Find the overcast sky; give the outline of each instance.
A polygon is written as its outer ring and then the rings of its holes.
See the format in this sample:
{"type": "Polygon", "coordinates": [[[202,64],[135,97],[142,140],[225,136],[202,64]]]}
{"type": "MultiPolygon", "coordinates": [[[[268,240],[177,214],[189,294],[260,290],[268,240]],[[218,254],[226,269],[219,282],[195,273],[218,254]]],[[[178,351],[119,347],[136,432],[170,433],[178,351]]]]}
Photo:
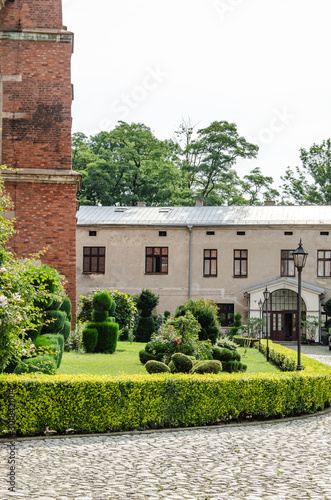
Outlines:
{"type": "Polygon", "coordinates": [[[168,139],[183,119],[189,119],[200,128],[208,126],[211,122],[224,120],[236,123],[240,135],[261,147],[257,159],[242,161],[235,167],[241,176],[259,166],[264,174],[273,176],[277,182],[287,166],[299,165],[299,147],[307,148],[331,136],[330,66],[331,4],[328,0],[170,0],[163,2],[156,0],[69,0],[63,0],[64,23],[75,35],[75,48],[72,60],[72,80],[75,91],[73,106],[73,132],[81,131],[88,135],[113,128],[120,119],[130,123],[141,122],[150,127],[159,139],[168,139]]]}

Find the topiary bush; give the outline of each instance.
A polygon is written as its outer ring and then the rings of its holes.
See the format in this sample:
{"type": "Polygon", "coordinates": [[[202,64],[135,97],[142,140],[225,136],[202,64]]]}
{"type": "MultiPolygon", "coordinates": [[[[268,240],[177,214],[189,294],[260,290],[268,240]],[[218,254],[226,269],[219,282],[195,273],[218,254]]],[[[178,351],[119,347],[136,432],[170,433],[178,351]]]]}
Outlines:
{"type": "Polygon", "coordinates": [[[176,353],[172,355],[171,360],[171,361],[174,365],[177,372],[185,373],[189,373],[190,371],[193,367],[193,362],[191,358],[182,353],[176,353]]]}
{"type": "Polygon", "coordinates": [[[219,339],[217,343],[217,347],[224,348],[231,350],[236,350],[238,346],[236,343],[227,337],[222,337],[224,338],[219,339]]]}
{"type": "Polygon", "coordinates": [[[83,331],[82,335],[83,339],[83,344],[87,353],[93,353],[95,350],[97,344],[98,336],[98,330],[95,328],[85,328],[83,331]]]}
{"type": "Polygon", "coordinates": [[[170,373],[170,370],[168,366],[164,363],[158,361],[152,360],[151,360],[147,362],[145,366],[148,373],[152,374],[155,373],[170,373]]]}
{"type": "Polygon", "coordinates": [[[161,361],[161,359],[157,359],[155,355],[150,353],[145,350],[140,350],[139,353],[139,358],[141,363],[145,365],[147,362],[148,361],[153,360],[157,361],[161,361]]]}
{"type": "Polygon", "coordinates": [[[199,373],[197,374],[212,373],[217,374],[221,372],[222,370],[222,363],[218,360],[203,360],[194,365],[192,369],[191,368],[191,373],[199,373]]]}
{"type": "Polygon", "coordinates": [[[242,319],[242,317],[240,313],[236,313],[234,316],[233,326],[230,329],[230,336],[233,337],[238,334],[239,330],[241,330],[242,326],[241,317],[242,319]]]}
{"type": "MultiPolygon", "coordinates": [[[[92,303],[93,308],[91,317],[103,319],[103,321],[93,321],[87,324],[86,330],[96,329],[98,334],[96,344],[94,348],[94,352],[112,353],[116,351],[119,330],[119,326],[117,323],[110,321],[109,312],[112,306],[112,299],[107,292],[99,292],[94,295],[92,303]]],[[[92,344],[90,342],[89,347],[90,348],[92,344]]],[[[87,339],[89,334],[87,334],[86,339],[87,339]]],[[[86,343],[89,343],[88,339],[86,343]]]]}
{"type": "Polygon", "coordinates": [[[157,315],[156,318],[152,316],[152,312],[154,308],[158,305],[159,299],[154,293],[151,289],[146,288],[142,290],[141,294],[136,298],[136,305],[138,309],[139,313],[139,317],[137,326],[135,332],[135,340],[138,342],[149,342],[153,333],[158,331],[159,327],[157,320],[157,315]]]}
{"type": "Polygon", "coordinates": [[[224,372],[232,373],[241,372],[245,372],[247,369],[247,365],[235,360],[232,360],[228,361],[222,361],[222,368],[224,372]]]}
{"type": "Polygon", "coordinates": [[[137,328],[135,332],[135,341],[138,342],[149,342],[153,333],[156,331],[155,326],[155,322],[152,316],[148,316],[150,317],[141,317],[139,318],[137,328]]]}

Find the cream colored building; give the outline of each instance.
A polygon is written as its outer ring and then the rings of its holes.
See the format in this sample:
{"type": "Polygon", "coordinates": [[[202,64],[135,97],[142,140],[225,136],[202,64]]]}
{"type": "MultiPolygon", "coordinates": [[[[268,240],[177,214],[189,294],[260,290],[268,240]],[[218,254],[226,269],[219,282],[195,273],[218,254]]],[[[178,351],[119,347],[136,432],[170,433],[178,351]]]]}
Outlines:
{"type": "MultiPolygon", "coordinates": [[[[271,294],[268,303],[270,337],[275,340],[295,340],[297,336],[298,299],[297,294],[297,274],[291,252],[297,248],[300,239],[309,254],[306,265],[302,272],[302,311],[308,316],[325,319],[322,305],[331,295],[331,206],[293,206],[165,207],[108,207],[82,206],[77,215],[77,294],[87,295],[96,288],[104,288],[137,294],[144,288],[149,287],[160,297],[158,312],[162,313],[166,310],[172,312],[191,297],[211,299],[217,303],[226,321],[239,311],[246,321],[248,316],[259,317],[260,313],[258,303],[267,287],[271,294]]],[[[315,341],[319,340],[320,331],[316,330],[315,341]]]]}

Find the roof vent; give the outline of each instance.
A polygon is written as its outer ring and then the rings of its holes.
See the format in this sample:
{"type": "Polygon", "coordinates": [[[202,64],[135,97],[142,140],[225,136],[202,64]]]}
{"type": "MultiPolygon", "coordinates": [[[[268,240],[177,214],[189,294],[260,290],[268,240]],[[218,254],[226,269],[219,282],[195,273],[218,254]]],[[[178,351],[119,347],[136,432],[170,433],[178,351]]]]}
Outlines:
{"type": "Polygon", "coordinates": [[[266,206],[275,206],[275,201],[271,200],[266,200],[264,204],[266,206]]]}
{"type": "Polygon", "coordinates": [[[196,200],[196,205],[194,206],[198,207],[202,207],[204,203],[204,202],[203,198],[199,198],[197,199],[196,200]]]}
{"type": "Polygon", "coordinates": [[[127,209],[127,207],[118,207],[113,211],[118,212],[125,212],[127,209]]]}
{"type": "Polygon", "coordinates": [[[146,202],[140,201],[137,202],[137,207],[146,207],[146,202]]]}
{"type": "Polygon", "coordinates": [[[164,207],[159,209],[159,213],[169,213],[172,209],[169,207],[164,207]]]}

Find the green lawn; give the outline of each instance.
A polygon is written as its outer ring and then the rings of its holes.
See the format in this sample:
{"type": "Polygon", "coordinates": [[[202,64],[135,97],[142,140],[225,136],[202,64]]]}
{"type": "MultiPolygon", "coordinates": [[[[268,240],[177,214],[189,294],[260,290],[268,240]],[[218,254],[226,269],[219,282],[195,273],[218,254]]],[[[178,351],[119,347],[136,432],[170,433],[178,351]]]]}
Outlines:
{"type": "MultiPolygon", "coordinates": [[[[107,354],[79,354],[74,352],[64,353],[61,365],[58,371],[61,374],[81,374],[110,375],[114,376],[122,374],[145,374],[147,373],[144,367],[140,362],[138,353],[146,345],[140,343],[118,342],[116,351],[113,355],[107,354]]],[[[255,349],[247,349],[246,357],[244,354],[244,348],[239,348],[238,350],[242,357],[242,362],[248,365],[247,373],[266,372],[278,372],[277,368],[266,361],[264,356],[255,349]]]]}

